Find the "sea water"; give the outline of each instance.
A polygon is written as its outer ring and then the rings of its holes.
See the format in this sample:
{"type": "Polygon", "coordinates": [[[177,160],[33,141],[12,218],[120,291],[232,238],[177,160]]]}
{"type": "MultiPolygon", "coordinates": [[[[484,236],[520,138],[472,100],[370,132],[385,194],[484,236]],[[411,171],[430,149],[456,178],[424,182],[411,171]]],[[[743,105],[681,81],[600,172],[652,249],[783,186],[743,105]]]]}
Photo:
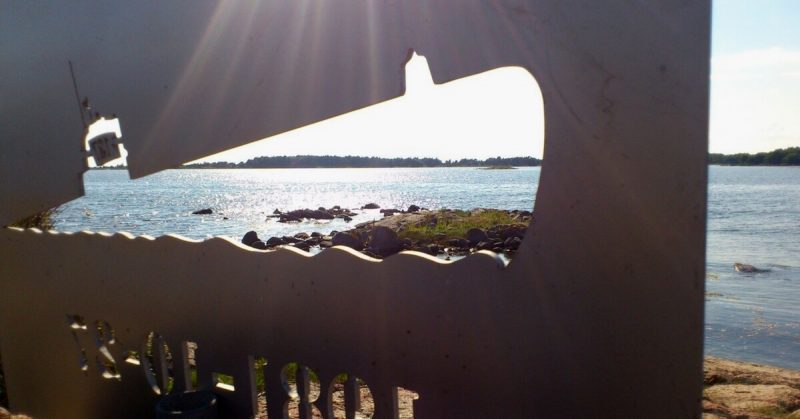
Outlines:
{"type": "MultiPolygon", "coordinates": [[[[383,207],[404,209],[412,204],[429,208],[473,209],[471,208],[533,209],[540,169],[484,170],[473,168],[382,168],[378,169],[272,169],[168,170],[139,180],[130,180],[124,170],[93,170],[85,174],[86,196],[64,205],[56,218],[56,228],[63,231],[125,231],[138,235],[178,234],[195,240],[225,235],[238,241],[248,230],[254,230],[263,238],[315,231],[326,233],[345,230],[357,223],[382,217],[378,210],[361,211],[350,224],[340,220],[283,224],[268,216],[275,210],[327,207],[358,208],[373,201],[383,207]],[[191,215],[193,211],[210,207],[215,213],[203,216],[191,215]]],[[[707,354],[800,369],[800,168],[780,167],[712,167],[709,181],[705,343],[707,354]],[[748,263],[771,271],[764,273],[746,274],[733,271],[733,262],[748,263]]]]}

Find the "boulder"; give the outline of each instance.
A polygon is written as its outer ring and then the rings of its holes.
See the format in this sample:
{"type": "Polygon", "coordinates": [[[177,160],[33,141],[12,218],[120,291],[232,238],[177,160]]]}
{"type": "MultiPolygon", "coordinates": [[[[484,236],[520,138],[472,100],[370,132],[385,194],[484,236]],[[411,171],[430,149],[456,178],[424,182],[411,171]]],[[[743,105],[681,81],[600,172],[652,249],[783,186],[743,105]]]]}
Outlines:
{"type": "Polygon", "coordinates": [[[372,252],[385,257],[400,251],[402,247],[401,243],[396,233],[390,228],[382,226],[378,226],[372,230],[369,242],[369,246],[372,250],[372,252]]]}
{"type": "Polygon", "coordinates": [[[307,243],[303,242],[298,242],[291,245],[294,247],[305,251],[309,251],[310,247],[307,243]]]}
{"type": "Polygon", "coordinates": [[[266,250],[267,248],[267,244],[260,240],[256,240],[250,244],[250,247],[257,248],[255,249],[266,250]]]}
{"type": "Polygon", "coordinates": [[[359,251],[363,249],[363,243],[359,239],[352,235],[345,232],[339,232],[334,235],[332,239],[332,245],[337,246],[346,246],[354,249],[359,251]]]}
{"type": "Polygon", "coordinates": [[[333,244],[331,240],[320,240],[319,242],[319,246],[322,248],[328,248],[333,246],[333,244]]]}
{"type": "Polygon", "coordinates": [[[351,216],[350,217],[357,215],[353,212],[348,209],[334,208],[332,208],[329,212],[335,215],[337,217],[351,216]]]}
{"type": "Polygon", "coordinates": [[[283,213],[279,210],[279,209],[275,209],[273,212],[274,215],[279,215],[283,213]]]}
{"type": "Polygon", "coordinates": [[[473,229],[468,230],[466,234],[466,238],[470,245],[475,247],[479,243],[484,241],[488,241],[488,236],[484,230],[476,228],[471,228],[473,229]]]}
{"type": "Polygon", "coordinates": [[[257,233],[254,231],[248,231],[243,237],[241,241],[244,244],[249,246],[254,242],[259,240],[257,233]]]}
{"type": "Polygon", "coordinates": [[[290,236],[284,236],[280,239],[282,239],[284,243],[290,243],[288,244],[295,243],[302,241],[303,240],[290,236]]]}
{"type": "Polygon", "coordinates": [[[498,231],[500,237],[505,240],[511,237],[524,238],[525,233],[527,228],[526,226],[517,224],[518,225],[505,225],[499,226],[498,231]]]}
{"type": "Polygon", "coordinates": [[[486,241],[482,241],[478,243],[475,245],[476,250],[490,250],[493,248],[493,244],[490,242],[486,241]]]}
{"type": "Polygon", "coordinates": [[[278,221],[282,223],[297,222],[303,221],[302,220],[302,219],[294,215],[288,214],[281,214],[278,221]]]}
{"type": "Polygon", "coordinates": [[[343,219],[344,221],[349,223],[350,222],[352,221],[352,218],[348,216],[344,216],[343,219]]]}
{"type": "Polygon", "coordinates": [[[769,272],[771,269],[761,269],[749,264],[737,263],[733,264],[735,271],[745,273],[758,273],[769,272]]]}
{"type": "Polygon", "coordinates": [[[192,212],[193,215],[205,215],[212,214],[213,212],[211,208],[207,208],[203,209],[192,212]]]}
{"type": "Polygon", "coordinates": [[[317,232],[313,232],[309,235],[312,237],[321,237],[324,235],[321,233],[317,232]]]}
{"type": "Polygon", "coordinates": [[[374,203],[369,203],[361,207],[361,209],[377,209],[381,207],[378,204],[374,203]]]}
{"type": "Polygon", "coordinates": [[[304,232],[301,232],[294,235],[294,238],[305,240],[309,238],[310,237],[309,234],[308,234],[304,232]]]}
{"type": "Polygon", "coordinates": [[[507,249],[511,249],[514,250],[518,249],[522,241],[519,237],[508,237],[503,243],[503,247],[507,249]]]}
{"type": "Polygon", "coordinates": [[[273,247],[285,244],[284,240],[278,237],[272,237],[267,240],[266,245],[270,247],[273,247]]]}
{"type": "Polygon", "coordinates": [[[391,216],[397,213],[401,213],[402,211],[398,209],[381,209],[379,212],[385,216],[391,216]]]}
{"type": "Polygon", "coordinates": [[[329,220],[334,218],[334,215],[329,212],[323,208],[315,210],[305,209],[295,210],[280,214],[279,222],[295,222],[302,221],[302,219],[327,219],[329,220]]]}
{"type": "Polygon", "coordinates": [[[447,244],[451,247],[462,249],[466,249],[470,247],[470,243],[468,240],[460,238],[455,238],[447,241],[447,244]]]}
{"type": "Polygon", "coordinates": [[[407,212],[418,212],[420,209],[420,207],[412,204],[408,207],[407,212]]]}

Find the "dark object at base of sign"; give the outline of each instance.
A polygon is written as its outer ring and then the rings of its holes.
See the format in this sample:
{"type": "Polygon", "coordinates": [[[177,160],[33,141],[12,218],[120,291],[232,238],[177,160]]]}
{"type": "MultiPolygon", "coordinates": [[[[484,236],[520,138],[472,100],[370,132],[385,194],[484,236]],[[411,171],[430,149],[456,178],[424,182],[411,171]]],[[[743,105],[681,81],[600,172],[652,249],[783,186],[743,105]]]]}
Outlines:
{"type": "Polygon", "coordinates": [[[212,209],[208,208],[204,209],[203,209],[192,212],[193,215],[206,215],[211,214],[213,213],[212,209]]]}
{"type": "Polygon", "coordinates": [[[189,419],[214,419],[218,418],[217,400],[215,394],[210,391],[195,391],[182,393],[171,394],[164,397],[156,404],[156,419],[180,418],[189,419]]]}

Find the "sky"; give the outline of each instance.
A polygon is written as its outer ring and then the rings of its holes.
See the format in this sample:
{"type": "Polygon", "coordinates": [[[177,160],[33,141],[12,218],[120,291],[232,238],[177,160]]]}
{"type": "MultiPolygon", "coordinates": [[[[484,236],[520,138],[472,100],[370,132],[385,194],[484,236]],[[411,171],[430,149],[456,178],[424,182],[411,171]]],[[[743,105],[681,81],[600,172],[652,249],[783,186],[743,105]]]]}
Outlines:
{"type": "Polygon", "coordinates": [[[719,153],[758,152],[800,145],[800,0],[714,0],[713,5],[712,32],[712,59],[710,125],[710,151],[719,153]]]}
{"type": "Polygon", "coordinates": [[[212,156],[200,161],[241,161],[258,156],[296,155],[301,154],[324,155],[350,155],[392,157],[435,157],[444,160],[450,159],[522,156],[541,156],[543,147],[543,107],[541,93],[535,80],[526,70],[516,67],[503,68],[440,85],[433,84],[426,58],[415,54],[406,66],[406,92],[404,96],[285,133],[245,146],[212,156]]]}
{"type": "MultiPolygon", "coordinates": [[[[441,85],[433,85],[424,56],[414,56],[406,68],[407,93],[401,97],[202,159],[197,161],[242,161],[259,156],[310,154],[319,155],[353,155],[391,157],[436,157],[446,159],[528,156],[542,157],[543,144],[543,115],[541,93],[533,77],[521,68],[503,68],[441,85]]],[[[800,0],[715,0],[713,4],[709,148],[712,153],[752,153],[800,145],[800,48],[800,0]]]]}

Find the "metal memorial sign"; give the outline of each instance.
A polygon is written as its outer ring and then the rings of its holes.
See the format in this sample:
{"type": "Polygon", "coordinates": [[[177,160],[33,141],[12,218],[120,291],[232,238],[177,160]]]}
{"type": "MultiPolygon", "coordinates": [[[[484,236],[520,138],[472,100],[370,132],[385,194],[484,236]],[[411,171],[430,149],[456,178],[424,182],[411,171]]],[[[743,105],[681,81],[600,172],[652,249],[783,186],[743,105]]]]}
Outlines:
{"type": "Polygon", "coordinates": [[[403,404],[418,418],[554,417],[699,417],[701,396],[710,10],[709,0],[644,2],[571,0],[253,1],[151,1],[111,4],[94,0],[40,4],[11,0],[0,14],[0,225],[80,196],[87,155],[76,110],[85,94],[101,116],[118,115],[132,177],[140,177],[217,152],[403,95],[403,65],[414,50],[428,59],[435,84],[509,65],[527,69],[541,86],[545,111],[545,151],[533,222],[514,260],[506,266],[488,251],[451,263],[408,251],[379,261],[336,247],[313,257],[289,248],[261,252],[220,238],[198,242],[172,236],[156,238],[85,232],[71,234],[7,228],[0,230],[0,349],[12,408],[39,418],[150,417],[160,396],[193,388],[210,388],[218,395],[220,417],[251,418],[261,409],[255,383],[263,378],[267,416],[286,417],[288,403],[297,403],[300,417],[332,416],[332,398],[343,388],[347,418],[359,411],[361,383],[372,393],[374,418],[397,418],[403,404]],[[287,385],[286,365],[298,365],[294,387],[287,385]]]}

